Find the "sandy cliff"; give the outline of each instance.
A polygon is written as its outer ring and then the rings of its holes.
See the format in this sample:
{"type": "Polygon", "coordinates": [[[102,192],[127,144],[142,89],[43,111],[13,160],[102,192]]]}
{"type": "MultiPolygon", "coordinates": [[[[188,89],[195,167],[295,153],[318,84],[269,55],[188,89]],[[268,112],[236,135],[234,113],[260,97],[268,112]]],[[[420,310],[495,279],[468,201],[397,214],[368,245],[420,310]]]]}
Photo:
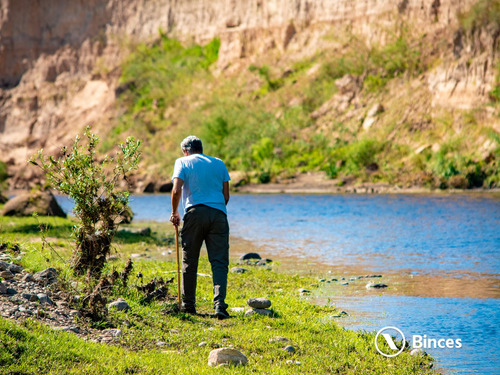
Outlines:
{"type": "MultiPolygon", "coordinates": [[[[51,150],[74,137],[75,133],[91,122],[104,127],[115,114],[115,90],[117,83],[119,63],[127,52],[126,44],[138,40],[152,40],[157,37],[159,28],[184,40],[206,41],[217,35],[221,40],[218,70],[224,74],[234,74],[240,62],[271,50],[305,56],[321,47],[323,33],[339,27],[348,28],[370,40],[383,41],[385,28],[403,19],[416,27],[436,33],[457,28],[457,13],[466,10],[474,1],[466,0],[304,0],[43,0],[0,0],[0,159],[8,162],[12,187],[24,187],[33,172],[25,168],[26,161],[33,152],[41,147],[51,150]]],[[[443,102],[465,108],[485,98],[494,78],[491,62],[491,46],[476,54],[480,57],[470,64],[470,44],[460,41],[455,58],[444,61],[427,80],[435,93],[436,105],[443,102]]],[[[492,43],[491,36],[479,36],[484,44],[492,43]]]]}

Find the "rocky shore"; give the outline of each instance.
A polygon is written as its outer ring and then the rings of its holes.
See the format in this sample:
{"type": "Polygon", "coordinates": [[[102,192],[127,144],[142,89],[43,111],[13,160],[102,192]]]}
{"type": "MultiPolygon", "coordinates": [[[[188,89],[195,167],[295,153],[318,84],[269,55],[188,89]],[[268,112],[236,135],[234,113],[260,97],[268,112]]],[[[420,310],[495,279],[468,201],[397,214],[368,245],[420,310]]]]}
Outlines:
{"type": "Polygon", "coordinates": [[[57,271],[53,268],[48,268],[42,271],[32,274],[16,263],[21,259],[22,254],[15,257],[4,251],[0,251],[0,290],[0,317],[17,321],[22,321],[29,318],[37,320],[59,331],[71,332],[83,339],[95,342],[112,342],[122,335],[122,331],[118,329],[99,330],[91,328],[79,310],[72,308],[69,300],[75,297],[60,288],[60,279],[57,271]]]}

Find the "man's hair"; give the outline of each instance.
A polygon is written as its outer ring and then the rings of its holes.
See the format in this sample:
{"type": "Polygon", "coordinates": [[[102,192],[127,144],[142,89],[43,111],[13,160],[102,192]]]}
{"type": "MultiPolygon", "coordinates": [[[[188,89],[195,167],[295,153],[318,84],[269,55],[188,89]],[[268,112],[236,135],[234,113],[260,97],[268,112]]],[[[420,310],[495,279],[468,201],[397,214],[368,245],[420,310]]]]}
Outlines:
{"type": "Polygon", "coordinates": [[[201,139],[195,136],[192,135],[187,137],[180,143],[182,151],[185,151],[191,154],[198,153],[203,153],[203,148],[201,139]]]}

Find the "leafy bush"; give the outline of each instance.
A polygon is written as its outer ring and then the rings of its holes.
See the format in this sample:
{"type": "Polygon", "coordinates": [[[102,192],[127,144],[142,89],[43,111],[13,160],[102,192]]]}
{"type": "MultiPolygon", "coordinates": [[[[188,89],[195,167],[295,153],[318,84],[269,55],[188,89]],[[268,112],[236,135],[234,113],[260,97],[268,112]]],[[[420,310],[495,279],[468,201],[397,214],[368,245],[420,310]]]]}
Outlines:
{"type": "Polygon", "coordinates": [[[366,167],[376,162],[377,160],[377,155],[384,149],[384,144],[372,139],[363,139],[338,148],[333,151],[330,166],[326,167],[331,171],[338,173],[339,169],[346,173],[351,174],[358,175],[365,170],[366,167]],[[337,163],[342,166],[340,168],[336,167],[334,169],[333,165],[337,165],[337,163]]]}
{"type": "Polygon", "coordinates": [[[99,276],[106,262],[106,258],[110,251],[111,242],[119,224],[120,215],[125,214],[128,208],[129,191],[120,191],[117,186],[120,178],[126,178],[131,171],[137,168],[140,157],[139,147],[141,142],[130,138],[120,145],[121,152],[113,157],[105,157],[103,161],[99,162],[96,157],[96,148],[100,139],[87,128],[84,133],[86,145],[82,145],[82,139],[77,136],[70,150],[63,146],[59,157],[46,156],[43,149],[31,158],[30,162],[39,167],[44,171],[48,184],[54,189],[68,196],[74,200],[74,212],[79,222],[73,227],[73,233],[76,239],[76,247],[73,262],[73,268],[79,274],[88,273],[89,276],[99,276]]]}
{"type": "Polygon", "coordinates": [[[249,65],[249,71],[253,72],[257,72],[259,76],[265,80],[265,84],[263,88],[262,87],[258,94],[264,95],[271,91],[275,91],[283,86],[284,82],[282,78],[271,78],[269,68],[266,64],[260,67],[253,65],[249,65]]]}

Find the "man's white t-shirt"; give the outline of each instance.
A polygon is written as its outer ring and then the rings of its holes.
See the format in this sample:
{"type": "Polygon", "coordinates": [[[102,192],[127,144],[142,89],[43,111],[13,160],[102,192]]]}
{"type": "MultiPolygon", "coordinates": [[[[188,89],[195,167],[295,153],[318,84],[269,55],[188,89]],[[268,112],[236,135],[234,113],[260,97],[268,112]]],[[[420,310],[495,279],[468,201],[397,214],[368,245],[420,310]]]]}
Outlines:
{"type": "Polygon", "coordinates": [[[182,200],[184,212],[190,207],[201,204],[220,210],[227,214],[225,201],[222,188],[224,182],[231,181],[226,167],[223,161],[215,157],[211,157],[203,154],[193,154],[188,156],[182,157],[176,160],[172,180],[179,178],[184,180],[182,196],[182,200]]]}

